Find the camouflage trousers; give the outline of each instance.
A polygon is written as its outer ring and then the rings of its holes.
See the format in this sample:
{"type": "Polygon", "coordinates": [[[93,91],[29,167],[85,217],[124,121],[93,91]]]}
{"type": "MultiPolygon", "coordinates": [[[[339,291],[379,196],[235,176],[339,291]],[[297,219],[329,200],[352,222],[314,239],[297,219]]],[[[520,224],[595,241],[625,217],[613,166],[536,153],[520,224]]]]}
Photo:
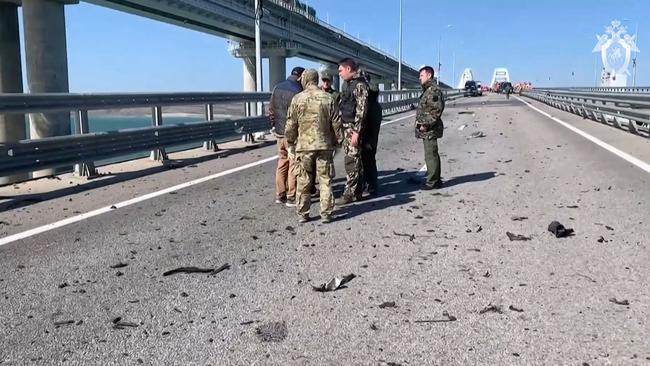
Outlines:
{"type": "Polygon", "coordinates": [[[298,215],[304,217],[309,215],[311,200],[311,188],[314,184],[317,177],[320,185],[320,210],[321,218],[331,217],[334,207],[334,200],[331,185],[331,180],[334,174],[333,150],[324,150],[322,151],[300,152],[296,154],[297,191],[297,211],[298,215]]]}
{"type": "Polygon", "coordinates": [[[364,182],[363,177],[363,169],[361,151],[360,147],[355,147],[351,145],[351,141],[352,131],[349,129],[345,129],[345,138],[343,142],[344,160],[346,175],[346,183],[344,192],[344,196],[355,198],[361,198],[362,195],[364,182]]]}

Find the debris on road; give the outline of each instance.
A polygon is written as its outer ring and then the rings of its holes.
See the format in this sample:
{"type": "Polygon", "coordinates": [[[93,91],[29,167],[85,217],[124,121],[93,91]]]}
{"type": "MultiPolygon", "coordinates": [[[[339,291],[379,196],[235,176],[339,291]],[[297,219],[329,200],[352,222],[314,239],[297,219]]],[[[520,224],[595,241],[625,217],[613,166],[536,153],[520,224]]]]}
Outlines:
{"type": "Polygon", "coordinates": [[[528,219],[528,217],[524,216],[514,216],[510,219],[513,221],[523,221],[528,219]]]}
{"type": "Polygon", "coordinates": [[[396,236],[408,237],[409,239],[409,241],[414,241],[417,235],[413,234],[400,233],[393,231],[393,234],[396,236]]]}
{"type": "Polygon", "coordinates": [[[602,236],[601,236],[596,240],[600,243],[607,242],[609,241],[607,240],[602,236]]]}
{"type": "Polygon", "coordinates": [[[259,339],[263,342],[278,342],[282,341],[286,338],[288,334],[288,330],[284,321],[282,322],[272,322],[266,323],[260,326],[256,329],[256,333],[259,339]]]}
{"type": "Polygon", "coordinates": [[[630,305],[630,304],[628,300],[618,300],[614,297],[612,298],[610,298],[609,301],[613,303],[618,305],[622,305],[626,306],[630,305]]]}
{"type": "Polygon", "coordinates": [[[110,268],[115,269],[122,268],[128,266],[128,264],[120,262],[114,265],[111,265],[110,268]]]}
{"type": "Polygon", "coordinates": [[[390,302],[385,302],[379,305],[379,308],[383,309],[388,308],[394,308],[396,307],[396,303],[393,301],[388,301],[390,302]]]}
{"type": "Polygon", "coordinates": [[[58,326],[69,325],[73,324],[76,322],[73,320],[67,320],[65,321],[60,321],[54,322],[54,326],[58,326]]]}
{"type": "Polygon", "coordinates": [[[459,111],[458,113],[459,115],[466,114],[474,114],[474,112],[472,111],[459,111]]]}
{"type": "Polygon", "coordinates": [[[118,329],[133,328],[138,327],[138,324],[130,322],[124,321],[123,321],[121,317],[117,317],[112,320],[113,325],[113,329],[118,329]]]}
{"type": "Polygon", "coordinates": [[[490,312],[495,312],[501,314],[503,314],[503,311],[501,306],[500,306],[489,304],[488,306],[483,309],[479,311],[479,314],[484,314],[490,312]]]}
{"type": "Polygon", "coordinates": [[[481,138],[486,137],[486,135],[485,133],[481,131],[478,131],[473,133],[467,138],[481,138]]]}
{"type": "Polygon", "coordinates": [[[524,310],[516,307],[512,305],[509,306],[509,310],[511,310],[517,312],[524,312],[524,310]]]}
{"type": "Polygon", "coordinates": [[[466,124],[461,125],[458,129],[460,131],[464,130],[468,125],[466,124]]]}
{"type": "Polygon", "coordinates": [[[614,228],[611,227],[607,225],[605,225],[605,228],[610,231],[614,231],[614,228]]]}
{"type": "Polygon", "coordinates": [[[222,271],[230,268],[230,265],[227,263],[216,269],[212,268],[185,267],[180,267],[163,273],[163,276],[167,276],[180,273],[184,273],[188,274],[195,273],[207,273],[210,275],[214,275],[222,271]]]}
{"type": "Polygon", "coordinates": [[[341,288],[357,276],[353,274],[350,274],[342,278],[335,277],[319,286],[312,286],[314,291],[323,292],[335,291],[341,288]]]}
{"type": "Polygon", "coordinates": [[[550,223],[547,230],[554,234],[557,238],[568,237],[573,235],[574,234],[574,230],[570,228],[565,228],[562,224],[557,221],[554,221],[550,223]]]}
{"type": "Polygon", "coordinates": [[[532,239],[523,235],[511,233],[512,232],[506,232],[507,235],[510,241],[528,241],[532,239]]]}
{"type": "Polygon", "coordinates": [[[212,271],[208,276],[213,276],[223,271],[231,268],[231,266],[227,263],[226,263],[212,271]]]}
{"type": "Polygon", "coordinates": [[[446,322],[452,322],[457,320],[456,316],[450,315],[447,311],[443,311],[442,316],[443,314],[443,318],[441,319],[421,320],[415,320],[414,323],[427,323],[446,322]]]}

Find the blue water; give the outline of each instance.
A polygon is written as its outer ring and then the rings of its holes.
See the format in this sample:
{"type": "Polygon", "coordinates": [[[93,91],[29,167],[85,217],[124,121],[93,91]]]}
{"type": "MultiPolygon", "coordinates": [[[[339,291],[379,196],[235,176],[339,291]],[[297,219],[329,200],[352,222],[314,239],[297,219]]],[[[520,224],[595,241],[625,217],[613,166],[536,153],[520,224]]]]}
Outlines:
{"type": "MultiPolygon", "coordinates": [[[[150,116],[108,116],[94,117],[90,114],[89,119],[89,127],[90,133],[97,132],[113,131],[126,129],[147,127],[152,126],[152,120],[150,116]]],[[[94,162],[96,166],[100,166],[136,159],[148,157],[150,152],[146,151],[145,152],[135,153],[94,162]]],[[[163,117],[163,125],[169,125],[205,121],[204,116],[198,116],[192,117],[163,117]]],[[[167,152],[170,153],[201,147],[202,143],[198,142],[190,144],[182,144],[165,148],[167,152]]]]}

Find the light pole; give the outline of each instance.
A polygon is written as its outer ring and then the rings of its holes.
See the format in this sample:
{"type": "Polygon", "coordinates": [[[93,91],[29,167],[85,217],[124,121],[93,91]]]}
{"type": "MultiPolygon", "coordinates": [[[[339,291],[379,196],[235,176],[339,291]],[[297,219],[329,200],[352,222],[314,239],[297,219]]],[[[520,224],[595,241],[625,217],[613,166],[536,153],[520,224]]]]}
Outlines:
{"type": "MultiPolygon", "coordinates": [[[[262,71],[261,48],[261,36],[260,27],[261,19],[263,15],[263,9],[262,5],[261,0],[255,0],[255,43],[256,65],[256,92],[262,92],[263,88],[262,71]]],[[[257,114],[258,116],[262,114],[262,103],[258,102],[257,105],[257,114]]]]}
{"type": "MultiPolygon", "coordinates": [[[[438,54],[438,72],[437,83],[439,86],[441,75],[441,54],[442,40],[442,36],[444,32],[444,30],[443,28],[439,37],[438,54]]],[[[449,23],[446,27],[447,29],[452,28],[452,25],[450,24],[449,23]]]]}
{"type": "Polygon", "coordinates": [[[397,89],[400,90],[402,89],[401,84],[402,86],[402,46],[403,26],[402,19],[403,21],[402,6],[402,0],[400,0],[400,11],[399,32],[399,47],[398,52],[399,56],[398,75],[398,82],[397,89]]]}

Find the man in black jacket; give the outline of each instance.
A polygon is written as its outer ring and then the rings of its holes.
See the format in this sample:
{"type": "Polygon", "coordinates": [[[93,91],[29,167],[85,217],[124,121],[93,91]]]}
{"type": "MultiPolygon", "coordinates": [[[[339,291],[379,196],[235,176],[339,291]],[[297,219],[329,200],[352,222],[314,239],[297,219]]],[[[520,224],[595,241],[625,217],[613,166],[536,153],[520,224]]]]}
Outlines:
{"type": "Polygon", "coordinates": [[[269,108],[269,116],[273,126],[277,140],[278,152],[278,163],[276,173],[276,193],[275,202],[281,204],[285,204],[289,207],[295,207],[296,183],[296,176],[294,170],[294,156],[290,154],[287,142],[285,136],[285,128],[288,110],[294,95],[300,93],[303,89],[301,84],[298,80],[305,69],[301,67],[295,67],[292,71],[290,76],[284,81],[275,86],[272,93],[269,108]]]}

